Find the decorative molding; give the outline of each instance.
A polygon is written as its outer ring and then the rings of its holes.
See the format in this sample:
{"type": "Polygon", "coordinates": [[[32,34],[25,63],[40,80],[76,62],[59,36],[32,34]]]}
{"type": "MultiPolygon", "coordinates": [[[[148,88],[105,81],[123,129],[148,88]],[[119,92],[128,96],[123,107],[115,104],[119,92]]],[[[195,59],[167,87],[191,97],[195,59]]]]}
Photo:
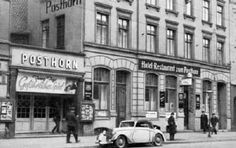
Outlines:
{"type": "Polygon", "coordinates": [[[160,7],[155,5],[152,5],[147,3],[145,4],[146,8],[147,9],[151,9],[149,8],[154,9],[158,12],[160,11],[160,7]]]}

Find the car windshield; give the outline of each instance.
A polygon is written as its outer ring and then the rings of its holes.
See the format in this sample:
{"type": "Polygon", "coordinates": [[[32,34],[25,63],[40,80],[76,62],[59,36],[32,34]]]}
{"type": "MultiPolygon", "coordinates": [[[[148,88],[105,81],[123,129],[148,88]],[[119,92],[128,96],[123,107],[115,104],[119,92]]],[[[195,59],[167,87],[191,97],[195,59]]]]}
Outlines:
{"type": "Polygon", "coordinates": [[[134,122],[133,121],[131,122],[121,122],[120,127],[134,127],[134,122]]]}

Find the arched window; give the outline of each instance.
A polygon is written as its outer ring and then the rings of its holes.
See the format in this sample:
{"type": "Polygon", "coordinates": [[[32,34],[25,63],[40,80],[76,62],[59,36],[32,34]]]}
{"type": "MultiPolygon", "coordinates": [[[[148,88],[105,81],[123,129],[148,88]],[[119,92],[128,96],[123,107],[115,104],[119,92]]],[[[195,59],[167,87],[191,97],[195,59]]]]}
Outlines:
{"type": "Polygon", "coordinates": [[[157,97],[158,87],[158,76],[154,74],[147,74],[146,76],[146,80],[145,97],[145,110],[154,111],[158,110],[157,109],[157,101],[158,95],[157,97]]]}
{"type": "Polygon", "coordinates": [[[205,106],[202,108],[208,112],[209,111],[209,107],[208,109],[209,105],[208,102],[211,97],[211,94],[213,93],[208,93],[212,91],[212,85],[211,81],[207,80],[203,80],[203,88],[202,86],[203,90],[203,97],[202,104],[205,106]]]}
{"type": "Polygon", "coordinates": [[[94,78],[93,97],[95,105],[95,109],[98,110],[107,110],[108,108],[108,104],[110,83],[110,71],[108,69],[102,68],[95,68],[94,71],[94,78]]]}
{"type": "Polygon", "coordinates": [[[176,111],[176,107],[177,93],[177,81],[176,77],[172,76],[166,76],[166,103],[168,103],[167,107],[166,108],[167,110],[165,111],[174,112],[176,111]]]}

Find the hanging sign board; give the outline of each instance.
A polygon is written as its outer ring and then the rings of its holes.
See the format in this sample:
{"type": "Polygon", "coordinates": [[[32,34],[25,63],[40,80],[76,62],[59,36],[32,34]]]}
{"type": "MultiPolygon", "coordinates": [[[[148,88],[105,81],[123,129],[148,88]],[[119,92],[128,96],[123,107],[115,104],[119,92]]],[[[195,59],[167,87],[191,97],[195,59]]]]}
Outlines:
{"type": "Polygon", "coordinates": [[[13,122],[13,112],[14,102],[13,100],[5,99],[0,99],[0,122],[13,122]]]}
{"type": "Polygon", "coordinates": [[[180,85],[183,86],[188,86],[192,85],[192,78],[184,78],[186,79],[182,79],[180,82],[180,85]]]}
{"type": "Polygon", "coordinates": [[[61,94],[75,94],[77,86],[76,81],[74,80],[67,79],[64,77],[60,77],[45,75],[34,74],[24,73],[18,73],[16,84],[16,91],[19,92],[33,92],[42,93],[61,94]]]}

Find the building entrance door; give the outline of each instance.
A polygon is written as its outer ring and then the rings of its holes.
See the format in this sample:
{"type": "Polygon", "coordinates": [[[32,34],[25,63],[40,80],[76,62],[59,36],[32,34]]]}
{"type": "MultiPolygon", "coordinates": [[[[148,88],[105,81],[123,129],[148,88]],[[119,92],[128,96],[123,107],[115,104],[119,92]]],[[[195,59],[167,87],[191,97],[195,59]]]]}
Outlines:
{"type": "Polygon", "coordinates": [[[116,76],[116,101],[117,111],[117,115],[116,126],[118,126],[121,121],[126,119],[127,117],[127,104],[126,106],[127,102],[127,95],[128,93],[127,88],[128,74],[130,74],[126,71],[117,71],[116,76]]]}
{"type": "Polygon", "coordinates": [[[188,92],[188,91],[187,87],[184,87],[184,97],[183,95],[184,99],[184,127],[185,129],[189,129],[189,106],[188,103],[189,105],[188,97],[189,99],[188,95],[189,97],[188,92]]]}
{"type": "Polygon", "coordinates": [[[226,102],[226,85],[223,83],[218,83],[217,86],[217,102],[219,103],[217,103],[219,118],[219,129],[226,129],[227,127],[227,114],[226,109],[227,111],[226,102]]]}

